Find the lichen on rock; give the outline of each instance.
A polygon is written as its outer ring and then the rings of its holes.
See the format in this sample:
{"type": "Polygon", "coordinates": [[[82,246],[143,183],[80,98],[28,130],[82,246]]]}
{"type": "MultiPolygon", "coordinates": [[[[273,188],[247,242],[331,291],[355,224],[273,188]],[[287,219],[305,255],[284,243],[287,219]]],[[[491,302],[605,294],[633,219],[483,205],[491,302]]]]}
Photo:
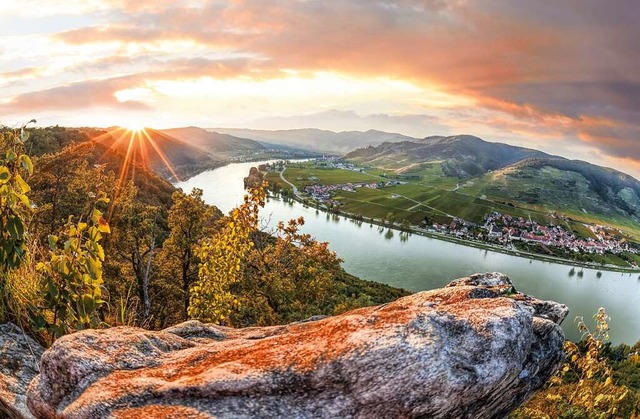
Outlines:
{"type": "Polygon", "coordinates": [[[26,390],[29,384],[38,373],[39,360],[44,350],[39,344],[25,334],[18,326],[9,323],[0,325],[0,417],[7,416],[11,418],[31,418],[32,416],[26,404],[26,390]]]}

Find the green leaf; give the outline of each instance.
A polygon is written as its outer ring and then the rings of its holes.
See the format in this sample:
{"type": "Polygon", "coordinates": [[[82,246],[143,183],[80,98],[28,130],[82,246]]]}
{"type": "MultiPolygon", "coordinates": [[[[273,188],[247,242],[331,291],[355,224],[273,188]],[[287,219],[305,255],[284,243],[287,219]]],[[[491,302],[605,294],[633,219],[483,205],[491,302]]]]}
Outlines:
{"type": "Polygon", "coordinates": [[[56,285],[51,281],[48,281],[48,288],[49,296],[53,299],[55,299],[57,297],[58,293],[58,289],[56,285]]]}
{"type": "Polygon", "coordinates": [[[21,219],[13,216],[9,216],[7,222],[7,229],[11,236],[13,240],[21,240],[24,233],[24,225],[21,219]]]}
{"type": "Polygon", "coordinates": [[[5,155],[7,160],[11,162],[12,162],[16,160],[17,156],[16,152],[12,149],[8,149],[5,155]]]}
{"type": "Polygon", "coordinates": [[[49,235],[48,237],[48,241],[50,249],[53,251],[57,248],[56,247],[58,241],[58,237],[54,235],[49,235]]]}

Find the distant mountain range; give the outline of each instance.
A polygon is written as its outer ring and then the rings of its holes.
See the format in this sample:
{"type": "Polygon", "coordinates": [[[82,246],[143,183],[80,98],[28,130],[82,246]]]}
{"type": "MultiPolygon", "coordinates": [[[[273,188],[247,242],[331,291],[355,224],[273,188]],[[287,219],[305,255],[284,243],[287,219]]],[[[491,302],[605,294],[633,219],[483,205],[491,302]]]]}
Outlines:
{"type": "Polygon", "coordinates": [[[435,136],[399,142],[385,142],[376,147],[372,146],[358,149],[347,154],[346,159],[356,160],[360,163],[396,171],[402,173],[419,169],[420,164],[428,162],[441,162],[445,175],[463,178],[480,175],[489,170],[495,170],[528,158],[544,158],[552,156],[536,150],[503,144],[486,142],[477,137],[468,135],[461,135],[449,137],[435,136]]]}
{"type": "Polygon", "coordinates": [[[437,136],[416,140],[382,144],[358,149],[346,154],[345,159],[364,165],[374,166],[402,174],[440,173],[440,176],[459,178],[458,192],[471,195],[516,202],[573,213],[612,215],[624,217],[633,217],[636,221],[640,220],[640,182],[633,177],[616,170],[577,160],[570,160],[531,149],[498,143],[491,143],[470,135],[460,135],[447,137],[437,136]]]}
{"type": "MultiPolygon", "coordinates": [[[[355,163],[381,168],[394,173],[422,178],[425,185],[435,179],[446,180],[443,184],[454,185],[459,193],[502,202],[511,202],[541,209],[553,209],[582,216],[595,215],[615,216],[619,224],[640,221],[640,182],[633,177],[613,169],[602,167],[582,161],[566,159],[536,150],[499,143],[487,142],[472,135],[434,136],[419,139],[397,134],[372,130],[364,132],[357,131],[335,132],[316,129],[304,129],[273,131],[241,129],[217,129],[221,132],[194,127],[157,130],[147,128],[144,132],[134,134],[122,128],[114,127],[106,130],[86,129],[91,131],[90,137],[106,152],[113,152],[125,160],[128,153],[130,166],[150,169],[167,179],[182,178],[223,165],[236,155],[263,151],[268,148],[292,148],[341,155],[355,163]]],[[[30,146],[36,154],[59,149],[65,145],[82,142],[87,137],[71,130],[61,137],[54,128],[42,130],[41,139],[30,146]]]]}
{"type": "Polygon", "coordinates": [[[342,155],[360,147],[371,145],[378,145],[385,142],[414,141],[414,138],[395,133],[390,133],[374,130],[364,131],[348,131],[338,132],[316,129],[298,129],[269,131],[271,130],[257,130],[233,128],[211,128],[210,131],[251,139],[263,143],[269,143],[322,153],[342,155]]]}

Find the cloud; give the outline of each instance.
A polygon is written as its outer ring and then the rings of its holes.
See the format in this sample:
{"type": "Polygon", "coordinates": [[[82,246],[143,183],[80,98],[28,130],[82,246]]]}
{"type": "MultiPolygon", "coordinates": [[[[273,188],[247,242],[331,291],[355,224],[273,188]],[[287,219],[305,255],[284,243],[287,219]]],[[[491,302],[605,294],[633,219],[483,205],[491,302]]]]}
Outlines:
{"type": "Polygon", "coordinates": [[[35,92],[26,93],[15,97],[0,106],[0,111],[6,114],[32,114],[53,109],[58,110],[71,110],[91,108],[103,108],[125,110],[144,110],[149,109],[148,105],[135,101],[119,101],[115,95],[117,91],[130,86],[135,78],[124,77],[102,80],[80,82],[35,92]]]}
{"type": "MultiPolygon", "coordinates": [[[[65,45],[71,52],[105,44],[118,52],[78,62],[64,74],[95,72],[90,79],[77,83],[64,82],[17,95],[0,110],[25,107],[69,109],[91,106],[124,107],[153,106],[141,103],[122,104],[113,96],[117,90],[137,88],[146,81],[208,78],[223,79],[258,79],[279,78],[293,70],[297,75],[330,72],[365,78],[392,78],[443,91],[473,104],[451,104],[448,115],[412,97],[397,111],[368,98],[370,103],[341,108],[356,109],[358,113],[317,113],[313,102],[295,118],[260,119],[265,124],[287,123],[350,126],[364,129],[367,124],[397,128],[410,133],[431,127],[441,133],[461,128],[471,133],[499,129],[516,141],[563,141],[597,148],[604,156],[640,158],[639,130],[640,112],[640,56],[638,49],[640,9],[634,0],[607,2],[596,0],[537,1],[455,0],[355,0],[332,2],[317,0],[149,1],[95,0],[85,13],[100,13],[99,21],[53,35],[50,42],[65,45]],[[115,80],[114,74],[127,75],[115,80]],[[85,95],[71,99],[70,94],[85,95]]],[[[274,107],[273,114],[288,113],[274,107]]],[[[43,63],[28,63],[29,68],[43,63]]]]}

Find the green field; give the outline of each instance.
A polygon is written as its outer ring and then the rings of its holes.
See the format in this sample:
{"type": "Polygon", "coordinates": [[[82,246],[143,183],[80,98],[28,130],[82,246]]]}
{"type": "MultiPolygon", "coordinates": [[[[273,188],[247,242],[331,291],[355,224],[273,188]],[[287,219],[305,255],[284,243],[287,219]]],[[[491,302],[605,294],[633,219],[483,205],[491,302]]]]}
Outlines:
{"type": "MultiPolygon", "coordinates": [[[[331,185],[362,182],[400,180],[406,184],[386,187],[379,189],[359,188],[354,192],[338,191],[333,198],[340,202],[342,211],[367,217],[381,219],[391,213],[396,221],[408,220],[417,224],[427,217],[436,222],[448,222],[455,216],[480,225],[485,214],[496,211],[516,217],[530,218],[540,224],[559,224],[581,237],[594,238],[593,234],[583,223],[610,225],[623,230],[627,238],[633,241],[640,241],[640,228],[635,221],[618,215],[606,216],[585,213],[582,207],[588,196],[580,201],[575,196],[578,192],[560,190],[558,180],[560,173],[555,169],[544,170],[543,177],[533,180],[522,173],[514,174],[497,171],[466,181],[444,175],[439,165],[431,163],[417,166],[398,175],[390,171],[368,167],[362,172],[317,166],[312,162],[290,164],[285,171],[285,178],[301,189],[308,185],[317,184],[331,185]],[[558,206],[550,207],[519,200],[536,184],[536,193],[543,194],[552,202],[559,200],[558,206]],[[569,220],[551,217],[550,211],[567,216],[569,220]],[[508,178],[504,188],[500,188],[501,180],[508,178]],[[560,203],[560,196],[568,196],[560,203]]],[[[574,182],[577,190],[586,194],[586,186],[578,174],[565,176],[564,182],[574,182]]],[[[265,179],[283,189],[289,188],[280,178],[278,173],[268,173],[265,179]]]]}
{"type": "Polygon", "coordinates": [[[365,182],[380,181],[385,179],[371,174],[364,174],[347,170],[318,167],[311,164],[293,164],[288,166],[285,172],[285,177],[299,188],[303,188],[308,185],[317,184],[329,185],[342,184],[352,182],[365,182]]]}
{"type": "MultiPolygon", "coordinates": [[[[410,174],[412,180],[404,180],[406,177],[389,174],[382,170],[369,168],[363,173],[349,170],[319,167],[311,163],[301,163],[288,166],[284,174],[286,179],[302,189],[307,185],[318,184],[330,185],[361,182],[399,180],[407,183],[402,185],[388,186],[380,189],[358,188],[355,192],[337,191],[333,199],[341,203],[341,210],[349,213],[362,215],[363,217],[382,219],[390,213],[398,223],[405,218],[416,225],[426,217],[441,223],[451,221],[454,216],[479,224],[483,222],[484,215],[494,210],[520,217],[529,218],[542,223],[547,223],[551,220],[546,211],[518,208],[458,191],[452,191],[457,185],[457,179],[444,176],[438,165],[430,165],[410,174]]],[[[278,183],[282,188],[284,184],[277,173],[268,173],[267,181],[278,183]]]]}

